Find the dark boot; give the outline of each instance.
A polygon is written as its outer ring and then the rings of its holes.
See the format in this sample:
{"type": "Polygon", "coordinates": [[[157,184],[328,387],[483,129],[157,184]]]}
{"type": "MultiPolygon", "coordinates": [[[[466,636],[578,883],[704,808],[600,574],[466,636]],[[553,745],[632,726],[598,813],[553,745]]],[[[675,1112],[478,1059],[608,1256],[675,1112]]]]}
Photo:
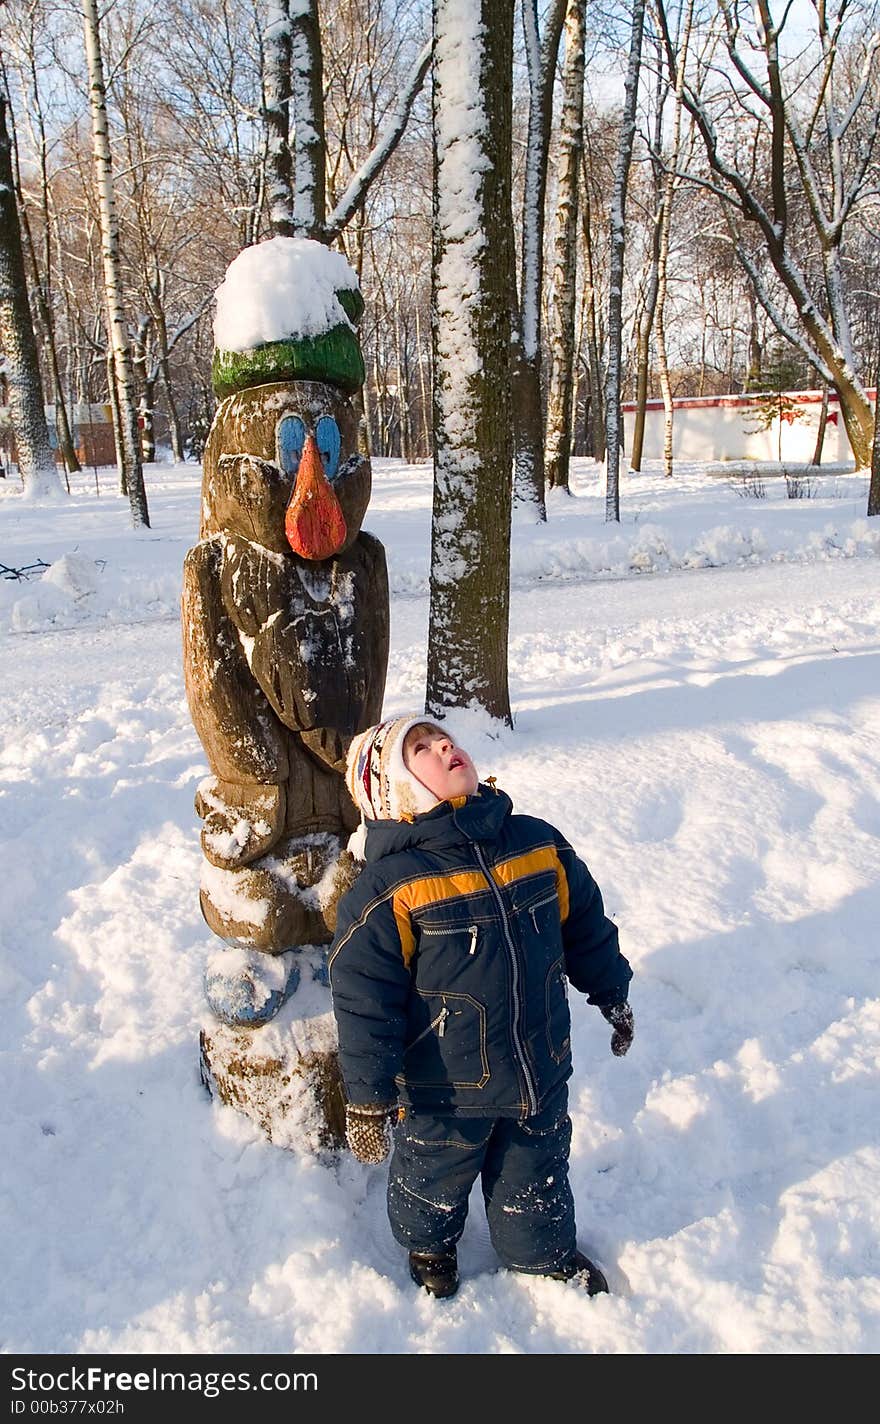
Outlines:
{"type": "Polygon", "coordinates": [[[591,1297],[601,1293],[609,1293],[609,1288],[606,1278],[600,1269],[580,1251],[576,1251],[571,1260],[557,1271],[546,1273],[553,1280],[572,1281],[579,1286],[586,1288],[587,1294],[591,1297]]]}
{"type": "Polygon", "coordinates": [[[416,1284],[423,1287],[431,1294],[439,1298],[450,1297],[457,1291],[459,1283],[456,1249],[440,1254],[423,1253],[411,1251],[409,1255],[409,1263],[410,1275],[416,1284]]]}

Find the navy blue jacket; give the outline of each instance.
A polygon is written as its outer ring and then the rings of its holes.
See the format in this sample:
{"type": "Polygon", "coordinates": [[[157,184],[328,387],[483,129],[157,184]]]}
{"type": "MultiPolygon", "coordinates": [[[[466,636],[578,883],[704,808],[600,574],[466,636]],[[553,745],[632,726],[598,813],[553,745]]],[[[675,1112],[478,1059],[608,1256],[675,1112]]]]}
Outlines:
{"type": "Polygon", "coordinates": [[[329,967],[342,1070],[350,1103],[390,1103],[399,1098],[417,1112],[520,1118],[531,1116],[572,1072],[566,979],[600,1008],[626,1000],[631,968],[619,950],[616,926],[605,915],[599,886],[558,831],[542,820],[513,813],[509,796],[483,783],[474,795],[444,802],[410,822],[367,821],[365,869],[341,901],[329,967]]]}

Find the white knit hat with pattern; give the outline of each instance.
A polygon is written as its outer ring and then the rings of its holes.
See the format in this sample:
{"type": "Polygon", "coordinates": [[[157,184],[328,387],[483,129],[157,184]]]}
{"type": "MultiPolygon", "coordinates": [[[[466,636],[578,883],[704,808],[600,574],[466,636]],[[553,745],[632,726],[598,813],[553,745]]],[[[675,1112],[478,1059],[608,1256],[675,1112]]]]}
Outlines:
{"type": "Polygon", "coordinates": [[[423,715],[401,717],[384,721],[355,736],[348,751],[346,782],[352,798],[364,817],[370,819],[411,820],[414,816],[430,810],[440,804],[439,799],[408,770],[403,760],[403,744],[408,731],[419,724],[434,726],[430,719],[423,715]]]}

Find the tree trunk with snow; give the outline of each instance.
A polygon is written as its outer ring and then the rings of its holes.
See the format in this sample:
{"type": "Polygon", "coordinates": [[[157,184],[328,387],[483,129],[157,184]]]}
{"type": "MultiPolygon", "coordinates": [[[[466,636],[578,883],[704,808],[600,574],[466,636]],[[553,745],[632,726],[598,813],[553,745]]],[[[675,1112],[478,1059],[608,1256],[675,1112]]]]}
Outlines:
{"type": "Polygon", "coordinates": [[[132,344],[132,363],[136,381],[140,388],[140,395],[138,408],[141,458],[144,464],[155,463],[155,420],[154,416],[156,379],[151,367],[149,346],[150,316],[145,316],[140,319],[132,344]]]}
{"type": "Polygon", "coordinates": [[[566,41],[563,86],[563,106],[559,144],[557,215],[554,245],[554,265],[551,328],[552,369],[548,398],[547,441],[547,481],[549,486],[568,490],[572,431],[572,414],[578,219],[578,180],[583,144],[584,59],[586,0],[568,0],[565,22],[566,41]]]}
{"type": "Polygon", "coordinates": [[[105,298],[120,417],[123,467],[120,473],[127,491],[134,526],[150,526],[143,476],[131,359],[122,300],[122,280],[106,104],[106,97],[97,0],[83,0],[85,45],[88,67],[96,186],[100,218],[105,298]]]}
{"type": "Polygon", "coordinates": [[[293,161],[293,236],[323,240],[325,224],[325,144],[323,86],[323,61],[317,0],[294,0],[290,22],[291,50],[291,91],[294,132],[293,161]]]}
{"type": "Polygon", "coordinates": [[[292,182],[292,158],[290,146],[290,110],[292,45],[290,11],[290,0],[270,0],[263,34],[264,70],[263,80],[264,102],[263,106],[267,141],[266,186],[272,235],[288,237],[295,236],[292,182]]]}
{"type": "Polygon", "coordinates": [[[540,38],[536,0],[522,0],[522,14],[529,82],[529,109],[522,213],[522,244],[518,327],[514,332],[514,415],[516,432],[515,505],[542,522],[546,517],[544,502],[544,427],[541,386],[542,347],[541,336],[542,287],[544,260],[544,215],[548,157],[552,117],[555,69],[567,0],[552,0],[540,38]]]}
{"type": "Polygon", "coordinates": [[[610,253],[610,281],[608,319],[608,363],[605,392],[606,521],[619,521],[619,482],[622,421],[621,417],[622,347],[622,305],[625,247],[625,209],[628,180],[633,148],[646,0],[633,0],[630,49],[626,76],[623,114],[619,139],[612,199],[610,253]]]}
{"type": "Polygon", "coordinates": [[[642,467],[646,413],[650,368],[650,356],[651,338],[657,305],[660,228],[658,215],[653,234],[651,261],[636,342],[636,392],[630,465],[632,470],[640,471],[642,467]]]}
{"type": "Polygon", "coordinates": [[[434,0],[434,199],[433,310],[435,465],[432,537],[427,709],[437,716],[454,707],[479,706],[507,724],[511,721],[507,675],[511,469],[513,455],[510,378],[510,295],[507,283],[512,263],[511,164],[513,0],[434,0]]]}
{"type": "Polygon", "coordinates": [[[0,340],[6,359],[11,424],[16,443],[19,469],[27,496],[35,499],[61,495],[61,488],[50,443],[33,321],[27,294],[27,282],[13,172],[11,138],[7,123],[7,100],[0,92],[0,340]]]}

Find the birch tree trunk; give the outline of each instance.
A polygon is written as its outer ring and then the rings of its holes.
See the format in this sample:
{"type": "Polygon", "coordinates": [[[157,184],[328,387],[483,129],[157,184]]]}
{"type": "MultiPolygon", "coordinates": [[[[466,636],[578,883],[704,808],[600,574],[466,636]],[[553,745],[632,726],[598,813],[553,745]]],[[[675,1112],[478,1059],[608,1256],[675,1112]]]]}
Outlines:
{"type": "Polygon", "coordinates": [[[508,279],[512,264],[511,161],[513,0],[434,0],[434,242],[432,299],[435,459],[426,709],[440,717],[448,708],[478,706],[509,725],[511,721],[507,674],[512,437],[510,377],[510,297],[508,279]]]}
{"type": "Polygon", "coordinates": [[[612,199],[610,251],[610,279],[608,325],[608,362],[605,391],[606,450],[605,455],[606,489],[606,522],[619,521],[619,487],[621,428],[622,303],[625,247],[625,210],[628,179],[633,147],[646,0],[633,0],[630,50],[625,85],[624,105],[615,171],[612,199]]]}
{"type": "Polygon", "coordinates": [[[294,168],[293,207],[293,235],[320,240],[324,237],[326,200],[325,191],[325,143],[323,89],[323,62],[317,0],[296,0],[290,22],[291,46],[291,88],[294,130],[293,164],[294,168]]]}
{"type": "Polygon", "coordinates": [[[826,432],[829,403],[829,389],[827,383],[823,383],[822,395],[816,441],[812,461],[812,466],[819,466],[821,463],[826,432]]]}
{"type": "MultiPolygon", "coordinates": [[[[681,180],[678,171],[681,150],[681,125],[683,101],[683,92],[693,17],[693,0],[688,0],[678,47],[678,70],[675,89],[675,100],[671,155],[664,186],[660,222],[660,238],[657,273],[656,340],[660,383],[664,406],[664,475],[670,478],[673,473],[673,430],[674,410],[666,344],[665,311],[668,286],[668,267],[674,198],[681,180]]],[[[732,387],[732,377],[728,385],[732,387]]]]}
{"type": "Polygon", "coordinates": [[[541,386],[542,345],[541,340],[542,285],[544,262],[544,216],[548,155],[552,122],[553,92],[557,56],[567,0],[552,0],[540,38],[536,0],[522,0],[522,14],[529,82],[529,111],[523,198],[519,319],[514,335],[514,416],[516,428],[516,463],[514,481],[514,504],[539,522],[546,519],[544,500],[544,427],[541,386]]]}
{"type": "Polygon", "coordinates": [[[585,22],[586,0],[568,0],[565,22],[566,44],[563,83],[563,105],[559,145],[558,201],[554,250],[555,258],[551,323],[552,370],[548,398],[547,441],[547,481],[549,486],[568,490],[572,431],[572,417],[578,217],[578,178],[583,148],[583,121],[585,22]]]}
{"type": "Polygon", "coordinates": [[[655,208],[648,275],[642,312],[637,324],[636,357],[636,396],[630,464],[631,470],[640,471],[642,463],[650,365],[650,345],[657,305],[663,205],[660,175],[664,97],[663,74],[658,54],[656,81],[652,163],[654,182],[655,208]]]}
{"type": "Polygon", "coordinates": [[[0,340],[6,359],[10,416],[24,492],[28,498],[55,498],[62,493],[49,438],[36,342],[27,292],[27,282],[13,172],[11,135],[7,123],[8,104],[4,94],[0,93],[0,340]]]}
{"type": "Polygon", "coordinates": [[[589,175],[584,161],[583,170],[583,212],[581,226],[584,251],[586,320],[589,367],[590,416],[591,452],[594,461],[604,462],[605,454],[604,385],[602,377],[599,334],[597,327],[597,296],[593,250],[592,218],[589,175]]]}
{"type": "Polygon", "coordinates": [[[100,37],[97,0],[83,0],[85,46],[88,66],[96,187],[100,219],[105,297],[120,416],[123,465],[121,472],[129,499],[132,521],[135,527],[150,526],[140,450],[131,356],[127,336],[122,300],[122,282],[106,104],[106,97],[100,37]]]}
{"type": "Polygon", "coordinates": [[[292,158],[290,146],[290,109],[292,44],[290,14],[290,0],[269,0],[263,37],[264,57],[264,118],[267,134],[267,194],[272,235],[290,237],[295,235],[292,184],[292,158]]]}
{"type": "Polygon", "coordinates": [[[880,367],[875,378],[876,384],[874,407],[874,435],[872,447],[871,475],[867,511],[868,517],[880,516],[880,367]]]}

